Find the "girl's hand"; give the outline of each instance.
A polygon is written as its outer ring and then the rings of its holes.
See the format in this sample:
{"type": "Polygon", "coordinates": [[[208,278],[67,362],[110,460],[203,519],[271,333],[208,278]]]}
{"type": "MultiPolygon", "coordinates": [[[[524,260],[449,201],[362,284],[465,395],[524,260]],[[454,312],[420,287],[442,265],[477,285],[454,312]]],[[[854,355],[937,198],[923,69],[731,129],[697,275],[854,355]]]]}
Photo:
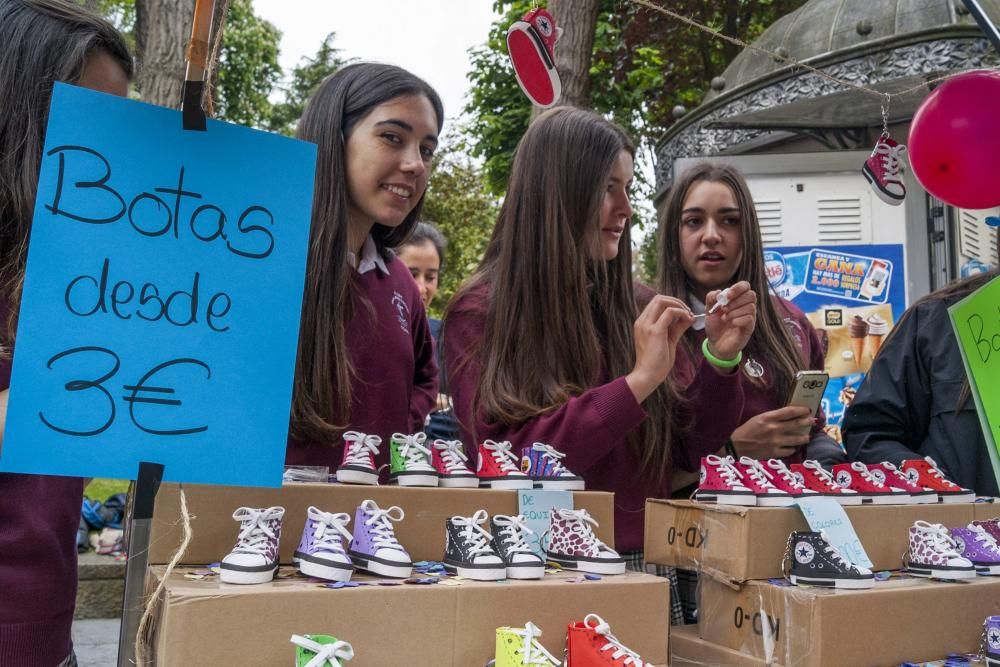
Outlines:
{"type": "Polygon", "coordinates": [[[636,361],[633,371],[626,377],[626,381],[639,403],[643,402],[657,387],[665,381],[675,363],[677,345],[681,337],[695,320],[686,304],[676,298],[657,295],[644,309],[635,322],[634,327],[636,361]]]}
{"type": "Polygon", "coordinates": [[[733,446],[737,453],[761,460],[784,457],[794,453],[798,448],[809,443],[811,429],[814,424],[814,419],[808,407],[796,406],[788,406],[783,408],[762,413],[753,417],[736,429],[732,435],[733,446]]]}
{"type": "MultiPolygon", "coordinates": [[[[741,281],[727,288],[728,305],[721,305],[711,314],[706,316],[705,330],[710,352],[719,359],[732,360],[746,346],[754,330],[756,321],[757,297],[747,281],[741,281]]],[[[717,301],[721,290],[717,290],[706,294],[706,309],[710,311],[717,301]]]]}

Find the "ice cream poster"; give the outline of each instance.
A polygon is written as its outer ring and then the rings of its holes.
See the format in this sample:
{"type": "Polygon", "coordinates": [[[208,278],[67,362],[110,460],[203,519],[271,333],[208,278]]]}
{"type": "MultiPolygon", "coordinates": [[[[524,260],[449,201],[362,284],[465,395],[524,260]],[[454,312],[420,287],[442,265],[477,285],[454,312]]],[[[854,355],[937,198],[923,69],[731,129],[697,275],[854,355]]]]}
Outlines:
{"type": "Polygon", "coordinates": [[[830,435],[840,442],[840,424],[845,410],[894,324],[906,308],[904,248],[901,244],[880,245],[795,247],[773,247],[764,252],[765,265],[771,288],[776,294],[790,301],[803,311],[816,329],[824,348],[825,370],[832,376],[823,400],[830,435]]]}

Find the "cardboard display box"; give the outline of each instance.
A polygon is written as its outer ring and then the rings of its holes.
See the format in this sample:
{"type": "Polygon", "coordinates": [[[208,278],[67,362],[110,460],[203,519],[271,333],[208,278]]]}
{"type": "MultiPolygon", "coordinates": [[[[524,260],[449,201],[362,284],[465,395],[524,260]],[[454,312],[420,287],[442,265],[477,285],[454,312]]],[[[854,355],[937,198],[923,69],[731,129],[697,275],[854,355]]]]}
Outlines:
{"type": "MultiPolygon", "coordinates": [[[[390,665],[413,667],[481,667],[494,656],[496,627],[521,626],[530,620],[544,632],[540,640],[556,657],[562,658],[568,624],[594,612],[609,622],[618,639],[655,665],[668,663],[669,580],[639,573],[603,577],[600,581],[574,582],[569,574],[547,575],[540,581],[481,582],[463,581],[460,586],[428,585],[365,586],[332,590],[302,578],[281,579],[267,584],[242,586],[222,584],[216,576],[197,581],[186,579],[183,572],[174,571],[168,579],[156,619],[153,640],[157,667],[275,666],[293,664],[294,648],[289,639],[292,634],[330,634],[351,643],[357,656],[350,662],[352,667],[384,667],[390,665]]],[[[164,567],[150,567],[150,587],[163,575],[164,567]]],[[[356,575],[354,581],[387,581],[356,575]]]]}
{"type": "Polygon", "coordinates": [[[780,663],[757,658],[702,639],[698,636],[698,625],[693,625],[671,626],[670,643],[671,667],[687,667],[709,665],[716,667],[780,667],[780,663]]]}
{"type": "MultiPolygon", "coordinates": [[[[292,484],[279,488],[235,487],[200,485],[184,485],[188,511],[192,516],[192,540],[182,559],[183,564],[206,564],[220,561],[233,547],[237,540],[238,526],[231,514],[241,506],[264,508],[277,505],[285,508],[280,545],[281,563],[290,563],[305,524],[307,508],[311,505],[328,512],[347,512],[353,519],[347,529],[352,530],[356,508],[366,499],[373,499],[382,509],[396,504],[406,512],[404,520],[394,525],[396,536],[414,560],[442,560],[444,552],[445,520],[454,515],[470,516],[481,508],[490,514],[518,514],[518,491],[481,489],[455,489],[349,485],[316,483],[312,484],[292,484]]],[[[178,484],[164,484],[158,491],[149,548],[149,564],[167,564],[181,541],[182,535],[178,484]]],[[[607,544],[613,546],[613,494],[604,492],[575,492],[573,496],[575,509],[586,508],[599,524],[596,535],[607,544]]]]}
{"type": "Polygon", "coordinates": [[[702,576],[699,595],[700,609],[699,635],[702,639],[765,660],[773,660],[789,667],[858,667],[895,665],[909,661],[919,662],[941,659],[952,653],[972,653],[978,650],[985,616],[1000,613],[1000,578],[981,577],[962,584],[903,577],[877,583],[870,591],[838,591],[809,587],[779,586],[757,581],[748,582],[736,590],[728,584],[702,576]]]}
{"type": "Polygon", "coordinates": [[[974,509],[974,519],[982,521],[1000,517],[1000,499],[990,499],[994,502],[978,502],[973,505],[974,509]]]}
{"type": "MultiPolygon", "coordinates": [[[[649,499],[646,504],[645,527],[645,558],[647,562],[706,572],[714,577],[735,582],[782,577],[781,562],[790,532],[809,529],[805,519],[797,507],[775,508],[726,506],[697,503],[691,501],[649,499]]],[[[844,508],[866,552],[877,570],[896,570],[902,568],[901,557],[908,549],[908,529],[919,519],[951,527],[968,525],[973,519],[975,503],[957,504],[858,506],[844,508]]]]}

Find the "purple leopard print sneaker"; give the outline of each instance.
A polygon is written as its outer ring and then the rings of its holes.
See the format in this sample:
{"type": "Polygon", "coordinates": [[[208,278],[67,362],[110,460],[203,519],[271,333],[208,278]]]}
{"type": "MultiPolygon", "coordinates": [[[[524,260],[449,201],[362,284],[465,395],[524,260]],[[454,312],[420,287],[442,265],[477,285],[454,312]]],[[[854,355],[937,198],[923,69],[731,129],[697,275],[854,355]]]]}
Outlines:
{"type": "Polygon", "coordinates": [[[624,574],[626,567],[624,559],[615,551],[599,540],[594,533],[592,527],[598,525],[585,509],[576,510],[554,509],[550,516],[550,527],[542,541],[546,544],[547,559],[567,570],[576,570],[587,573],[613,575],[624,574]]]}
{"type": "Polygon", "coordinates": [[[346,527],[351,519],[350,514],[324,512],[311,505],[307,511],[307,517],[300,543],[293,556],[293,563],[297,565],[303,575],[334,581],[349,581],[353,572],[353,565],[344,548],[344,539],[349,544],[353,537],[346,527]]]}
{"type": "Polygon", "coordinates": [[[259,584],[271,581],[279,565],[278,547],[280,538],[282,517],[285,511],[283,507],[276,506],[265,509],[242,507],[234,512],[233,519],[241,522],[238,541],[231,553],[224,557],[220,564],[220,580],[225,583],[240,584],[259,584]]]}
{"type": "Polygon", "coordinates": [[[947,529],[942,524],[932,524],[918,519],[909,530],[909,563],[904,562],[904,566],[909,574],[916,576],[949,579],[967,579],[976,577],[976,570],[971,561],[963,557],[957,544],[947,529]]]}
{"type": "Polygon", "coordinates": [[[951,535],[957,544],[958,550],[964,558],[972,562],[977,574],[983,576],[1000,575],[1000,548],[990,533],[980,526],[970,523],[966,528],[959,527],[950,529],[951,535]]]}

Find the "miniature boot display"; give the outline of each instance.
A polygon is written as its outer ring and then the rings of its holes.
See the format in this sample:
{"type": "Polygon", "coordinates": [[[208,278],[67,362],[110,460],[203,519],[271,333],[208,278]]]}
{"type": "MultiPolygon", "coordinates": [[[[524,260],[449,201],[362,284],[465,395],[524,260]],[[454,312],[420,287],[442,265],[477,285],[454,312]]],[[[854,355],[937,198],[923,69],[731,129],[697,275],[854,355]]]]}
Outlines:
{"type": "Polygon", "coordinates": [[[439,482],[437,471],[431,463],[431,451],[425,444],[427,436],[423,432],[415,434],[394,433],[390,440],[390,464],[389,483],[404,486],[437,487],[439,482]]]}
{"type": "Polygon", "coordinates": [[[527,527],[525,517],[521,515],[512,516],[504,515],[494,515],[491,520],[492,546],[503,560],[506,566],[507,579],[539,579],[543,577],[545,569],[545,562],[531,550],[525,539],[525,535],[534,535],[533,531],[527,527]]]}
{"type": "Polygon", "coordinates": [[[534,485],[532,479],[519,468],[517,456],[511,451],[513,445],[508,441],[497,442],[492,440],[486,440],[479,447],[477,475],[481,487],[497,489],[532,489],[534,485]]]}
{"type": "Polygon", "coordinates": [[[752,491],[756,497],[756,505],[763,507],[780,507],[794,505],[795,498],[785,491],[775,486],[772,473],[759,461],[747,456],[742,456],[735,464],[736,469],[741,473],[744,485],[752,491]]]}
{"type": "Polygon", "coordinates": [[[877,196],[888,204],[896,206],[901,204],[905,198],[906,192],[902,178],[903,164],[902,157],[906,151],[906,146],[899,144],[890,137],[884,133],[878,140],[872,152],[863,165],[862,172],[877,196]]]}
{"type": "Polygon", "coordinates": [[[867,589],[874,587],[874,576],[871,570],[849,563],[830,542],[824,531],[797,531],[790,534],[783,563],[783,572],[787,563],[791,564],[786,577],[793,584],[849,589],[867,589]]]}
{"type": "Polygon", "coordinates": [[[977,574],[983,576],[1000,575],[1000,547],[991,534],[982,527],[973,523],[965,527],[950,528],[950,533],[957,546],[957,550],[962,557],[972,562],[977,574]]]}
{"type": "Polygon", "coordinates": [[[412,572],[412,561],[408,553],[399,543],[394,533],[393,522],[402,521],[405,517],[403,510],[397,506],[382,510],[373,500],[367,499],[356,509],[354,534],[348,553],[357,568],[382,577],[409,578],[412,572]]]}
{"type": "Polygon", "coordinates": [[[262,509],[242,507],[233,512],[233,519],[241,523],[236,547],[220,562],[220,580],[225,583],[240,584],[257,584],[271,581],[279,566],[279,553],[278,549],[284,508],[279,506],[262,509]]]}
{"type": "Polygon", "coordinates": [[[994,615],[986,618],[984,622],[981,650],[982,656],[987,667],[1000,667],[1000,616],[994,615]]]}
{"type": "Polygon", "coordinates": [[[585,485],[583,478],[573,473],[563,466],[561,460],[567,455],[558,451],[548,444],[537,442],[528,447],[524,448],[522,456],[522,472],[526,473],[533,481],[534,488],[561,490],[584,490],[585,485]]]}
{"type": "Polygon", "coordinates": [[[612,634],[608,623],[598,615],[591,613],[586,616],[582,622],[577,622],[570,625],[568,631],[565,667],[654,667],[651,663],[644,662],[637,653],[626,647],[612,634]]]}
{"type": "Polygon", "coordinates": [[[438,475],[438,486],[448,488],[478,488],[479,480],[475,473],[470,470],[467,464],[468,459],[461,440],[451,440],[435,439],[431,445],[432,457],[432,464],[438,475]]]}
{"type": "Polygon", "coordinates": [[[992,518],[994,519],[972,521],[974,525],[982,527],[987,532],[1000,544],[1000,518],[992,518]]]}
{"type": "Polygon", "coordinates": [[[817,492],[820,496],[832,498],[842,505],[862,505],[862,497],[855,491],[844,488],[836,484],[831,473],[826,470],[818,460],[806,460],[800,464],[792,464],[789,469],[804,486],[817,492]]]}
{"type": "Polygon", "coordinates": [[[379,452],[379,446],[382,442],[380,437],[376,435],[369,435],[354,431],[348,431],[342,436],[345,444],[343,460],[336,473],[337,482],[370,485],[377,485],[379,475],[375,463],[375,457],[379,452]]]}
{"type": "Polygon", "coordinates": [[[795,500],[804,498],[821,496],[818,492],[805,486],[805,485],[788,467],[781,459],[772,458],[761,463],[766,470],[771,474],[771,482],[778,489],[787,493],[795,500]]]}
{"type": "Polygon", "coordinates": [[[592,528],[598,525],[585,509],[576,510],[554,509],[550,515],[550,527],[546,534],[547,540],[546,551],[547,559],[566,569],[598,574],[623,574],[626,569],[625,561],[617,552],[606,545],[595,535],[592,528]]]}
{"type": "Polygon", "coordinates": [[[311,505],[307,510],[307,518],[299,545],[294,553],[293,560],[303,575],[334,581],[348,581],[353,573],[353,565],[344,548],[344,539],[349,544],[353,538],[346,527],[351,519],[350,514],[324,512],[311,505]]]}
{"type": "Polygon", "coordinates": [[[292,635],[290,641],[296,645],[296,656],[295,667],[342,667],[344,661],[352,660],[354,656],[353,647],[347,642],[328,635],[292,635]]]}
{"type": "Polygon", "coordinates": [[[932,524],[918,519],[909,530],[909,541],[908,562],[903,562],[907,572],[915,576],[949,579],[964,579],[976,577],[976,571],[972,562],[961,555],[957,544],[947,529],[942,524],[932,524]]]}
{"type": "Polygon", "coordinates": [[[910,495],[903,490],[891,488],[874,476],[867,466],[858,460],[853,462],[835,465],[833,471],[835,481],[839,486],[858,492],[865,504],[910,504],[910,495]]]}
{"type": "Polygon", "coordinates": [[[891,488],[900,490],[908,494],[913,504],[933,504],[938,502],[938,494],[934,490],[925,488],[911,482],[907,475],[891,463],[886,461],[881,463],[869,464],[868,467],[874,478],[891,488]]]}
{"type": "Polygon", "coordinates": [[[940,502],[945,503],[974,502],[976,496],[972,490],[961,487],[947,479],[931,457],[927,456],[923,459],[904,460],[899,467],[906,475],[908,480],[914,484],[935,491],[938,495],[940,502]]]}
{"type": "Polygon", "coordinates": [[[745,485],[740,472],[734,465],[733,457],[722,457],[712,454],[701,458],[700,478],[699,485],[693,496],[694,500],[699,502],[748,506],[756,506],[757,498],[753,491],[745,485]]]}
{"type": "Polygon", "coordinates": [[[480,509],[471,517],[453,516],[446,521],[446,532],[445,553],[443,561],[446,572],[470,579],[484,581],[505,580],[507,568],[504,561],[491,546],[492,536],[482,528],[481,524],[487,520],[487,511],[480,509]]]}
{"type": "Polygon", "coordinates": [[[542,636],[542,631],[529,621],[524,628],[500,627],[496,629],[495,656],[493,660],[486,664],[490,667],[520,667],[524,666],[541,667],[563,667],[563,663],[557,659],[538,642],[538,637],[542,636]]]}

